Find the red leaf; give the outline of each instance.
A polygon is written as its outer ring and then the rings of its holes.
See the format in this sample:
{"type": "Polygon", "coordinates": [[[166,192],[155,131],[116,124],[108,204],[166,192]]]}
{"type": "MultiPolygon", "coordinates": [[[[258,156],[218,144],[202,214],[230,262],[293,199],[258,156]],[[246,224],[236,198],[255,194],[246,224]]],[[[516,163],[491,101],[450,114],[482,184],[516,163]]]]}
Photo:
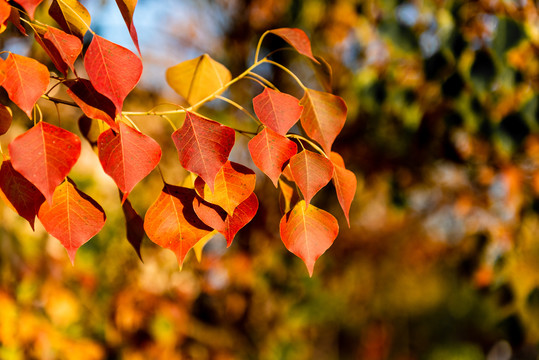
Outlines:
{"type": "Polygon", "coordinates": [[[48,26],[47,27],[35,26],[36,34],[36,40],[48,54],[55,66],[62,74],[66,75],[68,67],[75,73],[74,63],[82,50],[82,43],[78,37],[66,33],[61,30],[48,26]]]}
{"type": "Polygon", "coordinates": [[[2,85],[7,92],[11,100],[25,112],[31,118],[32,112],[33,107],[37,101],[46,90],[49,83],[49,72],[46,66],[33,59],[16,54],[10,53],[4,65],[5,67],[6,78],[2,85]]]}
{"type": "Polygon", "coordinates": [[[28,36],[26,30],[22,25],[20,21],[20,11],[14,7],[11,7],[11,12],[9,16],[9,19],[19,31],[22,35],[27,36],[28,36]]]}
{"type": "Polygon", "coordinates": [[[195,190],[166,184],[165,185],[158,199],[151,205],[146,214],[144,222],[144,228],[150,240],[162,247],[172,250],[176,255],[181,267],[188,251],[202,238],[213,230],[205,225],[196,215],[193,209],[193,201],[196,195],[195,190]]]}
{"type": "Polygon", "coordinates": [[[357,180],[355,175],[352,171],[348,170],[344,167],[344,162],[341,156],[337,153],[331,151],[330,158],[334,165],[334,173],[332,178],[336,191],[339,202],[344,213],[349,227],[350,227],[349,212],[357,187],[357,180]]]}
{"type": "Polygon", "coordinates": [[[117,5],[128,28],[131,37],[140,55],[140,50],[139,46],[137,33],[133,21],[133,17],[136,5],[137,5],[137,0],[116,0],[117,5]]]}
{"type": "Polygon", "coordinates": [[[95,34],[84,56],[84,66],[93,85],[96,90],[110,99],[115,105],[117,113],[121,112],[124,101],[126,97],[137,84],[142,74],[142,62],[136,55],[129,50],[121,46],[107,40],[95,34]]]}
{"type": "Polygon", "coordinates": [[[8,131],[11,126],[12,120],[12,113],[10,108],[0,104],[0,135],[4,134],[8,131]]]}
{"type": "Polygon", "coordinates": [[[20,216],[24,218],[29,222],[33,230],[34,228],[34,222],[40,206],[45,200],[43,196],[39,190],[25,178],[13,168],[10,160],[4,160],[0,169],[0,189],[10,203],[20,216]]]}
{"type": "Polygon", "coordinates": [[[78,159],[81,149],[81,143],[79,138],[74,134],[66,130],[44,122],[40,122],[29,130],[14,139],[9,145],[9,149],[11,156],[11,160],[14,168],[38,188],[49,202],[52,201],[55,188],[62,182],[78,159]]]}
{"type": "Polygon", "coordinates": [[[195,198],[194,205],[194,210],[198,217],[206,224],[224,235],[227,241],[227,248],[231,245],[235,236],[239,230],[249,223],[256,214],[258,207],[258,200],[255,194],[253,193],[235,209],[233,215],[227,215],[223,209],[216,205],[207,202],[197,197],[195,198]]]}
{"type": "Polygon", "coordinates": [[[214,182],[216,174],[227,160],[235,141],[235,134],[232,128],[222,125],[217,122],[207,119],[190,112],[186,112],[185,121],[181,128],[176,131],[172,134],[172,138],[178,151],[180,163],[185,169],[198,175],[207,183],[213,192],[214,187],[214,182]]]}
{"type": "Polygon", "coordinates": [[[159,163],[161,156],[161,149],[158,143],[148,136],[120,122],[118,134],[111,129],[108,129],[99,136],[98,143],[99,158],[105,172],[114,180],[118,187],[124,194],[124,200],[136,185],[139,182],[151,172],[159,163]]]}
{"type": "Polygon", "coordinates": [[[11,7],[7,2],[6,0],[0,0],[0,25],[5,23],[9,17],[11,13],[11,7]]]}
{"type": "Polygon", "coordinates": [[[332,145],[335,139],[342,129],[346,120],[347,108],[343,99],[330,93],[322,92],[310,89],[307,89],[303,97],[300,102],[304,107],[300,120],[302,125],[308,136],[319,143],[328,155],[331,151],[332,145]]]}
{"type": "Polygon", "coordinates": [[[15,0],[17,3],[21,5],[28,14],[31,20],[34,20],[34,16],[35,10],[37,7],[43,0],[15,0]]]}
{"type": "Polygon", "coordinates": [[[119,130],[118,124],[114,121],[116,113],[115,105],[108,98],[96,91],[92,84],[89,80],[79,78],[76,80],[68,80],[63,83],[69,88],[66,90],[69,95],[89,118],[101,120],[103,121],[112,128],[117,131],[119,130]]]}
{"type": "Polygon", "coordinates": [[[227,161],[218,172],[215,178],[215,188],[213,193],[205,183],[203,179],[199,177],[195,180],[195,189],[198,195],[206,201],[221,207],[230,215],[234,214],[234,209],[245,200],[253,193],[256,183],[256,175],[251,169],[239,164],[227,161]]]}
{"type": "Polygon", "coordinates": [[[282,217],[280,224],[280,235],[283,242],[287,249],[299,257],[305,262],[310,276],[312,277],[315,262],[333,243],[338,234],[339,228],[337,220],[331,214],[312,205],[307,208],[303,199],[288,213],[282,217]]]}
{"type": "MultiPolygon", "coordinates": [[[[125,199],[122,205],[122,209],[125,217],[126,223],[126,236],[128,241],[136,252],[142,262],[141,251],[141,246],[143,238],[145,234],[143,220],[139,214],[135,211],[130,202],[129,199],[125,199]]],[[[120,199],[124,199],[124,195],[120,192],[120,199]]]]}
{"type": "Polygon", "coordinates": [[[332,179],[333,171],[333,166],[332,162],[323,156],[307,150],[304,150],[290,158],[290,167],[294,179],[301,191],[308,206],[313,196],[332,179]]]}
{"type": "Polygon", "coordinates": [[[100,231],[105,224],[106,216],[101,206],[90,197],[78,189],[69,181],[65,181],[55,190],[51,205],[45,201],[41,206],[38,213],[38,217],[48,233],[58,239],[66,249],[72,264],[74,262],[77,249],[100,231]]]}
{"type": "Polygon", "coordinates": [[[248,146],[253,161],[257,167],[261,170],[272,180],[273,184],[277,187],[278,180],[284,165],[291,157],[297,153],[297,145],[292,141],[268,128],[264,128],[262,131],[249,141],[248,146]]]}
{"type": "Polygon", "coordinates": [[[319,63],[313,55],[311,49],[311,45],[310,41],[308,37],[303,30],[295,28],[282,28],[278,29],[268,31],[280,37],[296,49],[299,53],[304,55],[308,57],[316,63],[319,63]]]}
{"type": "Polygon", "coordinates": [[[264,91],[253,99],[253,106],[256,114],[262,123],[277,133],[284,136],[293,125],[299,120],[303,107],[299,104],[299,100],[291,95],[279,92],[266,87],[264,91]]]}

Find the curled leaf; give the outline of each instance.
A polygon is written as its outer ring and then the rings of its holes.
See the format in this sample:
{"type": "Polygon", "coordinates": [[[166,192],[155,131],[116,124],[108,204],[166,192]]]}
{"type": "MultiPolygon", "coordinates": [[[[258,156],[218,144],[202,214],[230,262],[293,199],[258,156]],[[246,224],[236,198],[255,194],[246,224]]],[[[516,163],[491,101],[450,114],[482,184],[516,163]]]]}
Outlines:
{"type": "Polygon", "coordinates": [[[117,5],[128,28],[131,37],[140,55],[140,51],[137,32],[133,22],[133,17],[136,5],[137,5],[137,0],[116,0],[117,5]]]}
{"type": "Polygon", "coordinates": [[[0,135],[4,134],[8,131],[11,126],[12,120],[12,112],[10,108],[0,104],[0,135]]]}
{"type": "Polygon", "coordinates": [[[295,28],[281,28],[277,29],[271,30],[269,32],[276,35],[280,37],[292,46],[299,53],[308,57],[316,63],[319,63],[312,53],[310,40],[303,30],[295,28]]]}
{"type": "Polygon", "coordinates": [[[102,120],[115,130],[119,130],[118,124],[114,121],[116,110],[115,106],[112,101],[97,91],[89,80],[79,78],[76,80],[68,80],[63,83],[67,86],[67,94],[71,97],[84,113],[88,117],[92,119],[102,120]]]}
{"type": "Polygon", "coordinates": [[[48,26],[47,27],[35,26],[34,27],[36,35],[36,40],[48,54],[56,68],[65,75],[67,74],[67,69],[69,68],[75,72],[74,63],[82,50],[82,43],[78,37],[66,33],[61,30],[48,26]]]}
{"type": "Polygon", "coordinates": [[[89,28],[91,21],[91,16],[85,7],[77,0],[53,0],[49,9],[49,14],[60,26],[65,32],[76,36],[82,39],[89,28]]]}

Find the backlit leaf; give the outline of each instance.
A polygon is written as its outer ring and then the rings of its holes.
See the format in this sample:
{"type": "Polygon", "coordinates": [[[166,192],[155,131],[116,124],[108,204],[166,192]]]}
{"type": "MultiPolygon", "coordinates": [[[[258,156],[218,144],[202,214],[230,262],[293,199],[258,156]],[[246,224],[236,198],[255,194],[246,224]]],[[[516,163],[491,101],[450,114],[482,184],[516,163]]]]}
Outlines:
{"type": "Polygon", "coordinates": [[[249,141],[248,146],[252,159],[256,166],[268,176],[276,187],[279,177],[282,172],[283,166],[291,157],[297,153],[297,145],[292,141],[285,137],[280,135],[268,128],[264,128],[262,131],[249,141]]]}
{"type": "Polygon", "coordinates": [[[266,87],[264,91],[253,99],[253,106],[256,114],[262,123],[272,130],[281,135],[285,135],[292,126],[299,120],[303,107],[299,104],[299,100],[291,95],[279,92],[266,87]]]}
{"type": "Polygon", "coordinates": [[[130,127],[121,121],[119,124],[119,132],[108,129],[99,136],[98,143],[99,158],[105,172],[114,180],[118,187],[124,194],[124,200],[136,185],[154,169],[160,161],[161,155],[161,149],[158,143],[148,136],[130,127]]]}
{"type": "Polygon", "coordinates": [[[346,120],[347,108],[343,99],[330,93],[322,92],[310,89],[307,89],[303,97],[299,103],[304,106],[300,120],[302,125],[308,136],[318,142],[328,155],[331,151],[332,145],[335,139],[342,129],[346,120]]]}
{"type": "Polygon", "coordinates": [[[140,51],[136,29],[133,22],[133,17],[136,5],[137,5],[137,0],[116,0],[117,5],[128,28],[131,37],[140,55],[140,51]]]}
{"type": "Polygon", "coordinates": [[[0,189],[6,198],[19,215],[27,220],[32,228],[34,230],[34,222],[40,206],[45,200],[40,191],[24,177],[13,168],[10,160],[4,160],[0,169],[0,189]]]}
{"type": "Polygon", "coordinates": [[[331,214],[312,205],[306,208],[306,202],[302,200],[296,204],[293,209],[282,217],[280,224],[280,235],[283,242],[287,249],[299,257],[305,262],[310,276],[312,276],[315,262],[333,243],[338,234],[339,228],[337,220],[331,214]]]}
{"type": "Polygon", "coordinates": [[[60,26],[65,32],[76,36],[82,39],[89,28],[91,24],[91,16],[85,7],[77,0],[53,0],[49,9],[49,14],[60,26]]]}
{"type": "Polygon", "coordinates": [[[96,90],[110,99],[116,105],[116,113],[121,112],[124,100],[138,82],[142,73],[142,63],[139,57],[129,50],[121,46],[107,40],[95,34],[84,56],[84,66],[93,85],[96,90]]]}
{"type": "Polygon", "coordinates": [[[332,180],[336,190],[338,200],[345,215],[349,228],[350,226],[349,213],[351,204],[354,198],[357,186],[357,180],[355,175],[352,171],[348,170],[344,167],[344,162],[341,156],[337,153],[331,151],[330,158],[334,165],[334,172],[332,180]]]}
{"type": "Polygon", "coordinates": [[[9,145],[9,151],[11,155],[11,160],[14,168],[38,188],[49,202],[51,203],[55,189],[65,178],[79,157],[81,149],[81,143],[79,138],[75,134],[53,125],[44,122],[40,122],[29,130],[15,138],[9,145]]]}
{"type": "Polygon", "coordinates": [[[252,170],[242,165],[233,162],[227,161],[220,169],[215,177],[215,190],[212,192],[201,177],[197,178],[195,182],[195,189],[198,195],[202,197],[204,200],[221,207],[230,215],[234,214],[234,209],[251,195],[254,190],[256,182],[256,175],[252,170]]]}
{"type": "Polygon", "coordinates": [[[279,195],[279,203],[281,212],[284,214],[290,211],[296,204],[300,200],[298,191],[296,190],[296,186],[291,185],[282,179],[279,179],[278,183],[279,183],[280,194],[279,195]]]}
{"type": "Polygon", "coordinates": [[[202,258],[203,249],[206,244],[212,239],[215,234],[218,232],[214,230],[208,234],[200,240],[193,246],[193,250],[195,254],[196,258],[198,262],[201,262],[202,258]]]}
{"type": "Polygon", "coordinates": [[[194,203],[194,209],[198,217],[206,224],[224,235],[227,242],[227,247],[230,247],[237,232],[251,221],[256,214],[258,209],[258,200],[255,194],[251,193],[252,194],[235,209],[233,215],[229,215],[220,207],[205,201],[198,197],[195,198],[194,203]]]}
{"type": "Polygon", "coordinates": [[[175,92],[184,97],[189,105],[194,105],[215,92],[222,93],[225,89],[221,88],[232,79],[231,73],[226,67],[214,60],[209,55],[205,54],[199,57],[182,62],[170,68],[166,72],[166,79],[168,84],[173,88],[175,92]]]}
{"type": "Polygon", "coordinates": [[[81,109],[85,115],[92,119],[96,119],[104,121],[108,125],[115,130],[119,130],[118,125],[114,120],[115,119],[116,109],[112,101],[103,95],[96,91],[92,84],[89,80],[79,78],[76,80],[68,80],[63,83],[68,87],[66,91],[69,95],[81,109]]]}
{"type": "Polygon", "coordinates": [[[11,126],[12,120],[12,112],[10,108],[0,104],[0,135],[4,134],[8,131],[11,126]]]}
{"type": "Polygon", "coordinates": [[[9,17],[11,13],[11,7],[7,2],[6,0],[0,0],[0,24],[4,24],[7,20],[9,17]]]}
{"type": "Polygon", "coordinates": [[[106,216],[104,211],[101,206],[90,197],[79,190],[69,181],[65,181],[56,188],[51,204],[44,202],[41,206],[38,213],[38,217],[48,233],[58,239],[66,249],[72,264],[74,262],[77,249],[98,233],[105,224],[106,216]]]}
{"type": "Polygon", "coordinates": [[[46,66],[33,59],[16,54],[10,53],[4,64],[4,69],[6,77],[2,85],[9,95],[10,99],[30,117],[32,116],[32,111],[33,107],[37,101],[45,92],[49,83],[49,72],[46,66]]]}
{"type": "Polygon", "coordinates": [[[157,200],[152,204],[146,213],[144,223],[144,228],[150,240],[162,247],[172,250],[175,254],[181,267],[188,251],[202,238],[213,230],[203,223],[196,215],[193,209],[193,201],[196,195],[195,190],[166,184],[165,185],[157,200]]]}
{"type": "Polygon", "coordinates": [[[310,40],[303,30],[295,28],[281,28],[279,29],[270,30],[269,32],[274,34],[280,37],[296,49],[295,50],[304,55],[308,57],[316,63],[319,61],[314,57],[312,53],[310,40]]]}
{"type": "Polygon", "coordinates": [[[305,200],[307,206],[309,205],[310,201],[315,194],[330,181],[333,175],[334,167],[331,161],[323,156],[308,150],[304,150],[290,158],[290,167],[294,180],[297,184],[305,200]]]}
{"type": "Polygon", "coordinates": [[[82,43],[78,37],[66,33],[61,30],[49,26],[43,27],[34,25],[34,29],[36,30],[36,40],[48,54],[56,68],[65,75],[67,74],[67,69],[70,68],[74,72],[74,63],[82,50],[82,43]]]}
{"type": "Polygon", "coordinates": [[[186,112],[185,121],[181,128],[176,131],[172,134],[172,138],[178,151],[180,164],[187,170],[196,174],[202,178],[213,192],[214,182],[216,174],[227,160],[235,141],[235,133],[233,129],[190,112],[186,112]]]}
{"type": "MultiPolygon", "coordinates": [[[[125,217],[126,223],[126,236],[128,241],[136,252],[142,262],[141,251],[141,246],[143,238],[145,234],[143,220],[139,214],[135,210],[130,203],[129,199],[125,199],[122,204],[122,209],[125,217]]],[[[124,199],[124,195],[120,190],[120,199],[124,199]]]]}
{"type": "Polygon", "coordinates": [[[14,1],[20,4],[29,16],[31,20],[34,20],[34,16],[35,10],[37,7],[43,0],[16,0],[14,1]]]}

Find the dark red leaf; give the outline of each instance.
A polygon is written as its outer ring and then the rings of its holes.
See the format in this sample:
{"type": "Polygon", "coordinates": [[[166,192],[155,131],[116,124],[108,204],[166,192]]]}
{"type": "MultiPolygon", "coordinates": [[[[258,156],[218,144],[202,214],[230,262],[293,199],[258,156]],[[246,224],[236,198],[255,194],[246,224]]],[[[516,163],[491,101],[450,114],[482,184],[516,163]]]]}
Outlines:
{"type": "Polygon", "coordinates": [[[140,55],[140,50],[139,46],[137,33],[133,21],[133,17],[136,5],[137,5],[137,0],[116,0],[117,5],[128,28],[131,37],[140,55]]]}
{"type": "MultiPolygon", "coordinates": [[[[143,220],[139,214],[135,210],[130,203],[129,199],[125,199],[122,205],[122,209],[125,217],[126,223],[126,236],[128,241],[136,252],[142,262],[141,251],[141,245],[145,234],[143,220]]],[[[120,190],[120,199],[124,199],[124,195],[120,190]]]]}
{"type": "Polygon", "coordinates": [[[280,28],[278,29],[270,30],[270,32],[280,37],[296,49],[299,53],[304,55],[308,57],[316,63],[319,63],[312,53],[310,40],[303,30],[295,28],[280,28]]]}
{"type": "Polygon", "coordinates": [[[15,0],[17,3],[21,5],[28,14],[31,20],[34,20],[34,16],[35,10],[37,7],[43,0],[15,0]]]}
{"type": "Polygon", "coordinates": [[[27,36],[28,36],[26,30],[22,25],[20,19],[20,14],[19,10],[14,7],[11,7],[11,12],[9,16],[9,19],[19,31],[22,35],[27,36]]]}
{"type": "Polygon", "coordinates": [[[290,168],[294,179],[303,195],[303,196],[308,207],[310,201],[315,194],[330,181],[333,175],[334,167],[330,160],[323,156],[308,150],[304,150],[290,158],[290,168]]]}
{"type": "Polygon", "coordinates": [[[63,83],[69,88],[66,90],[69,96],[74,100],[88,118],[101,120],[117,131],[119,130],[118,124],[114,121],[116,113],[116,109],[112,101],[103,95],[96,91],[92,84],[89,80],[79,78],[76,80],[68,80],[63,83]]]}
{"type": "Polygon", "coordinates": [[[291,95],[284,93],[278,92],[269,88],[265,88],[264,91],[253,99],[253,106],[256,114],[262,123],[272,130],[279,134],[284,136],[293,125],[299,120],[303,107],[299,104],[299,100],[291,95]]]}
{"type": "Polygon", "coordinates": [[[4,134],[8,131],[11,126],[12,120],[12,113],[10,108],[0,104],[0,135],[4,134]]]}

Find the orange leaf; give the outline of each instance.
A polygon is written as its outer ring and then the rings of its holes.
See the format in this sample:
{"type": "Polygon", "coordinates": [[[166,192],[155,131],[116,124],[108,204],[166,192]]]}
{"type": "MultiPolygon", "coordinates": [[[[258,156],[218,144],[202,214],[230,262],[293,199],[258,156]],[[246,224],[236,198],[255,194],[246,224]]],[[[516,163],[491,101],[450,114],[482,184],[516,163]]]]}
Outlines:
{"type": "Polygon", "coordinates": [[[11,126],[12,120],[12,113],[10,108],[0,104],[0,135],[4,134],[8,131],[11,126]]]}
{"type": "Polygon", "coordinates": [[[56,67],[62,74],[66,75],[68,67],[74,72],[74,63],[82,50],[82,43],[78,37],[66,33],[61,30],[49,26],[45,27],[34,25],[36,35],[35,39],[43,48],[47,53],[56,67]]]}
{"type": "Polygon", "coordinates": [[[9,17],[11,13],[11,7],[7,2],[6,0],[0,0],[0,24],[4,24],[7,20],[9,17]]]}
{"type": "Polygon", "coordinates": [[[253,99],[253,106],[256,114],[262,123],[272,130],[279,134],[284,136],[293,125],[299,120],[303,107],[299,104],[299,100],[291,95],[279,92],[266,87],[264,91],[253,99]]]}
{"type": "Polygon", "coordinates": [[[41,206],[38,213],[38,217],[48,233],[58,239],[66,249],[72,263],[74,263],[75,255],[78,248],[98,233],[105,224],[106,216],[102,207],[91,198],[79,190],[69,181],[65,181],[55,190],[51,205],[45,201],[41,206]]]}
{"type": "Polygon", "coordinates": [[[288,213],[283,216],[280,223],[280,235],[283,242],[287,249],[299,257],[305,262],[310,276],[312,276],[315,262],[333,243],[338,234],[339,228],[337,220],[331,214],[312,205],[306,208],[306,203],[302,200],[288,213]]]}
{"type": "Polygon", "coordinates": [[[301,191],[304,197],[307,206],[309,205],[310,201],[315,194],[331,180],[334,169],[332,162],[323,156],[307,150],[304,150],[290,158],[290,168],[294,179],[301,191]]]}
{"type": "Polygon", "coordinates": [[[137,33],[133,21],[133,17],[136,5],[137,5],[137,0],[116,0],[117,5],[128,28],[131,37],[140,55],[140,51],[137,33]]]}
{"type": "Polygon", "coordinates": [[[281,28],[268,31],[280,37],[288,43],[293,47],[300,53],[308,57],[316,63],[319,63],[313,55],[312,53],[310,40],[303,30],[295,28],[281,28]]]}
{"type": "Polygon", "coordinates": [[[355,175],[352,171],[348,170],[344,167],[344,162],[341,156],[337,153],[331,151],[330,158],[334,165],[334,171],[332,180],[336,190],[338,200],[344,213],[349,227],[350,227],[349,212],[357,187],[357,180],[355,175]]]}
{"type": "Polygon", "coordinates": [[[43,0],[15,0],[17,3],[21,5],[28,14],[31,20],[34,20],[34,16],[35,10],[37,7],[43,0]]]}

